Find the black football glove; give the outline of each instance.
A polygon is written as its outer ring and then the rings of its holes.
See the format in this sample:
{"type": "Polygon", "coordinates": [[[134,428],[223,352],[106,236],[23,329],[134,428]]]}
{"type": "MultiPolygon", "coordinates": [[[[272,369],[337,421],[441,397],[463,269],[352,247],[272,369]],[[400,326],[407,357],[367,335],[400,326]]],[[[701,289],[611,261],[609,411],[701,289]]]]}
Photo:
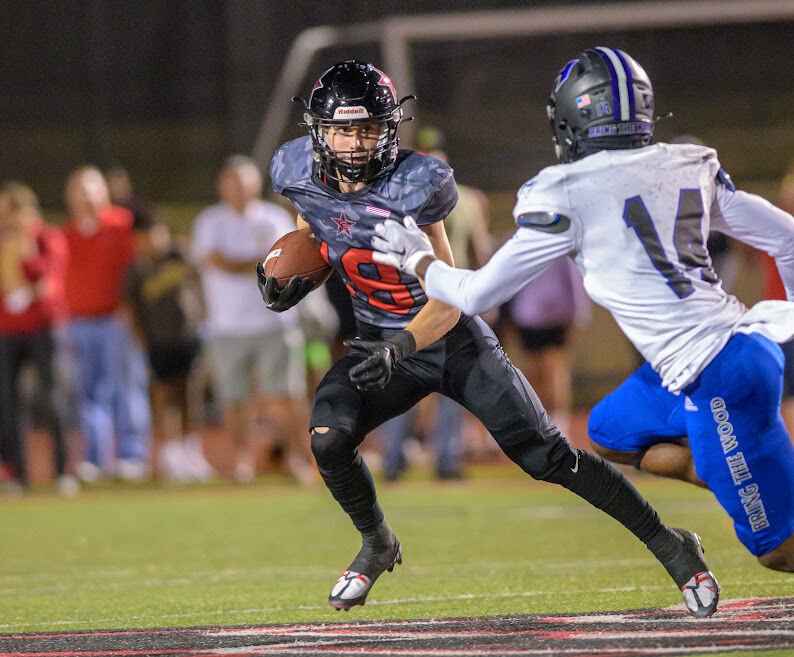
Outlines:
{"type": "Polygon", "coordinates": [[[293,276],[283,289],[278,289],[276,277],[265,275],[262,263],[257,263],[256,267],[258,286],[264,301],[268,308],[276,312],[283,312],[296,304],[315,288],[315,283],[310,279],[293,276]]]}
{"type": "Polygon", "coordinates": [[[349,371],[349,377],[359,390],[372,390],[385,387],[390,380],[393,366],[399,361],[409,356],[416,351],[416,344],[413,335],[408,331],[402,330],[394,334],[389,340],[379,341],[370,341],[357,338],[345,341],[344,344],[353,350],[363,354],[365,358],[362,362],[355,364],[349,371]]]}

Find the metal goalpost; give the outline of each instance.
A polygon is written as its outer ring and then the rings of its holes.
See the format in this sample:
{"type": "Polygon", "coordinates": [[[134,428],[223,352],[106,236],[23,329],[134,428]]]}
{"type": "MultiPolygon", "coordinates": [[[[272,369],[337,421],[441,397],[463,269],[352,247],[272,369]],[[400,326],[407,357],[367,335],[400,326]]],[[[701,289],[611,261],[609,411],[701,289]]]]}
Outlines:
{"type": "MultiPolygon", "coordinates": [[[[782,21],[794,19],[794,0],[657,0],[645,2],[626,2],[443,13],[387,17],[374,21],[341,26],[323,26],[306,29],[293,41],[273,89],[252,149],[252,155],[265,172],[291,113],[289,98],[301,92],[301,85],[316,54],[327,48],[343,45],[379,44],[385,67],[397,88],[407,93],[414,88],[414,76],[411,64],[410,50],[413,43],[601,31],[610,32],[633,30],[782,21]]],[[[413,126],[409,121],[401,129],[402,142],[411,146],[413,142],[413,126]]]]}

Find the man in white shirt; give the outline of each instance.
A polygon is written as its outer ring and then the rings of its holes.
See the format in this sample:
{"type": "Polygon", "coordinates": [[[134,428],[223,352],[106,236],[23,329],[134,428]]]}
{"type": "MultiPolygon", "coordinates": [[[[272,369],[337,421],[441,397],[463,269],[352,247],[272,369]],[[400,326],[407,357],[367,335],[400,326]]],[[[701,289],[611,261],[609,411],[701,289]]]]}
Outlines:
{"type": "Polygon", "coordinates": [[[648,363],[592,410],[589,429],[595,450],[605,458],[708,487],[732,518],[738,538],[762,565],[777,570],[794,572],[794,451],[780,415],[783,357],[778,344],[794,337],[794,218],[759,197],[736,190],[720,166],[715,150],[699,145],[651,144],[654,121],[652,84],[641,66],[621,50],[599,47],[582,52],[559,72],[547,108],[560,165],[548,167],[520,188],[513,216],[519,229],[485,266],[476,271],[455,269],[435,259],[412,220],[385,222],[373,242],[378,260],[420,277],[428,295],[474,315],[504,302],[559,257],[572,257],[582,273],[589,296],[608,310],[648,363]],[[790,301],[765,301],[749,309],[724,290],[712,267],[705,240],[712,228],[767,252],[775,258],[790,301]]]}
{"type": "Polygon", "coordinates": [[[277,421],[284,443],[288,466],[299,481],[307,483],[315,477],[309,464],[304,353],[304,340],[296,312],[272,313],[261,307],[255,267],[277,239],[296,227],[293,217],[284,208],[261,199],[262,179],[259,169],[251,159],[243,156],[230,157],[217,177],[220,202],[205,209],[195,220],[192,238],[193,255],[200,268],[207,311],[205,334],[215,390],[223,406],[224,422],[237,452],[235,478],[245,483],[255,476],[255,456],[250,435],[252,392],[257,391],[257,401],[279,416],[277,421]]]}

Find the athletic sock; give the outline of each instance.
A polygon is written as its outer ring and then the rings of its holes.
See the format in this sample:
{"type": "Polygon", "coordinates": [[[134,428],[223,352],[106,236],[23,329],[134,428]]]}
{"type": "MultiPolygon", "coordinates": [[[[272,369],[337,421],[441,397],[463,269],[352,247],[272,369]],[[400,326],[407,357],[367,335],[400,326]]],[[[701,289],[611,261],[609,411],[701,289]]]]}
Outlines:
{"type": "Polygon", "coordinates": [[[337,430],[331,429],[325,434],[312,434],[312,448],[316,458],[319,471],[327,487],[342,508],[350,517],[354,525],[362,534],[375,531],[385,518],[377,499],[374,481],[370,471],[350,436],[337,430]]]}
{"type": "Polygon", "coordinates": [[[385,522],[381,522],[376,529],[362,533],[362,548],[349,566],[349,570],[363,574],[372,579],[376,578],[385,570],[393,565],[396,553],[399,548],[399,542],[391,529],[385,522]]]}
{"type": "Polygon", "coordinates": [[[608,462],[599,456],[589,452],[572,448],[572,454],[547,480],[560,484],[618,521],[641,540],[656,557],[664,563],[680,548],[682,543],[680,537],[663,523],[655,510],[627,478],[608,462]]]}

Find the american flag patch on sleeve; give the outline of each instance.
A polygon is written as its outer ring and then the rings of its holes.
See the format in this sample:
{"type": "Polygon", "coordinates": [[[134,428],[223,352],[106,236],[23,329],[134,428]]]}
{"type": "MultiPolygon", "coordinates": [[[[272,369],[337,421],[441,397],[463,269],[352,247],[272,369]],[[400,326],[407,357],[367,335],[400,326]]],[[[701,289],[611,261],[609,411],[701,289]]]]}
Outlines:
{"type": "Polygon", "coordinates": [[[367,213],[376,215],[385,218],[389,218],[391,213],[389,210],[384,209],[373,206],[366,206],[365,210],[367,213]]]}

